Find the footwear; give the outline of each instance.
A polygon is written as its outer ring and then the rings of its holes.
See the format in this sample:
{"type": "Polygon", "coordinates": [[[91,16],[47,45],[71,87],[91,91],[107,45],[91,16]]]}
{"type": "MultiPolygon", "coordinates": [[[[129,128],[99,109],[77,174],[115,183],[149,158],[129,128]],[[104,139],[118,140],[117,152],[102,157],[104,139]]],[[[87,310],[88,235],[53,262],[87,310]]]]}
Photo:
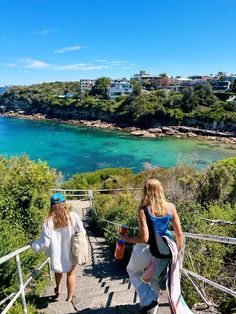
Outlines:
{"type": "Polygon", "coordinates": [[[75,298],[75,296],[73,296],[71,297],[66,299],[66,301],[72,302],[73,298],[75,298]]]}
{"type": "Polygon", "coordinates": [[[150,305],[146,306],[140,308],[140,313],[143,314],[157,314],[158,308],[158,301],[154,300],[153,300],[150,305]]]}

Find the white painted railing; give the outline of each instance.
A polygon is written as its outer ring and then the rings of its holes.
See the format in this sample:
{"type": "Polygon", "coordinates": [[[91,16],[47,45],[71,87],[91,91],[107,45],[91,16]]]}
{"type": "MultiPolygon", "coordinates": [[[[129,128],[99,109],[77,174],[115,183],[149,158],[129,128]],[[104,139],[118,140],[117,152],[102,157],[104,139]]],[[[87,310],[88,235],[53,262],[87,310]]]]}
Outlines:
{"type": "Polygon", "coordinates": [[[0,306],[7,303],[10,299],[10,301],[5,307],[1,313],[2,314],[3,314],[7,313],[17,299],[21,296],[21,300],[23,312],[25,314],[27,314],[27,308],[25,296],[25,289],[32,280],[36,273],[47,263],[48,263],[49,269],[50,278],[52,281],[52,276],[50,263],[50,259],[48,258],[46,259],[31,272],[27,277],[24,283],[22,273],[20,258],[20,254],[23,252],[27,251],[30,247],[30,245],[27,245],[12,252],[0,258],[0,265],[14,257],[16,262],[16,267],[18,279],[18,284],[19,288],[16,292],[12,293],[0,301],[0,306]]]}

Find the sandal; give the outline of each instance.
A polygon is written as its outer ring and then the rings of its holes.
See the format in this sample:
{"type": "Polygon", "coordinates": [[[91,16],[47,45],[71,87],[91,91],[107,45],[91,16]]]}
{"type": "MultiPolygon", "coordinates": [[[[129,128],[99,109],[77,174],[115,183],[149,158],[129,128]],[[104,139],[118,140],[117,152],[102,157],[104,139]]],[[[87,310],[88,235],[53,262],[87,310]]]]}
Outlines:
{"type": "Polygon", "coordinates": [[[71,302],[72,302],[73,298],[75,298],[75,296],[70,297],[72,298],[67,298],[66,301],[71,302]]]}

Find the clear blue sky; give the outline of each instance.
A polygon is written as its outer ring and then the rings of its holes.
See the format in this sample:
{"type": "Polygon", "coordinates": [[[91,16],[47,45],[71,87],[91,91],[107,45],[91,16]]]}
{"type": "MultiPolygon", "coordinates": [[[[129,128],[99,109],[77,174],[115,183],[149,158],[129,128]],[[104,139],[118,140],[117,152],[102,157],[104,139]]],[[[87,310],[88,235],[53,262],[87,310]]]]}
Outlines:
{"type": "Polygon", "coordinates": [[[82,78],[96,78],[102,76],[108,76],[112,78],[129,77],[143,69],[152,74],[158,74],[165,71],[168,75],[214,74],[221,70],[230,73],[236,73],[236,0],[116,0],[0,0],[0,86],[6,84],[28,84],[46,81],[67,80],[78,80],[82,78]]]}

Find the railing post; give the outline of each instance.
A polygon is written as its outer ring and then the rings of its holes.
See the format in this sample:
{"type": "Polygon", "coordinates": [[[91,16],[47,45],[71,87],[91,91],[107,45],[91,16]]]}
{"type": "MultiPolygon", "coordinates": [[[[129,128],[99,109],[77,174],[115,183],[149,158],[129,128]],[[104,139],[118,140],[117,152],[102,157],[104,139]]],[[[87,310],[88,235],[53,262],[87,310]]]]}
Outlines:
{"type": "Polygon", "coordinates": [[[182,275],[182,272],[184,257],[185,252],[186,238],[184,234],[183,239],[183,246],[182,251],[180,257],[180,279],[182,275]]]}
{"type": "Polygon", "coordinates": [[[26,303],[25,294],[24,285],[22,275],[20,259],[19,255],[17,253],[16,257],[16,261],[17,271],[19,287],[20,289],[23,288],[21,295],[21,297],[23,312],[25,314],[27,314],[27,307],[26,303]]]}

